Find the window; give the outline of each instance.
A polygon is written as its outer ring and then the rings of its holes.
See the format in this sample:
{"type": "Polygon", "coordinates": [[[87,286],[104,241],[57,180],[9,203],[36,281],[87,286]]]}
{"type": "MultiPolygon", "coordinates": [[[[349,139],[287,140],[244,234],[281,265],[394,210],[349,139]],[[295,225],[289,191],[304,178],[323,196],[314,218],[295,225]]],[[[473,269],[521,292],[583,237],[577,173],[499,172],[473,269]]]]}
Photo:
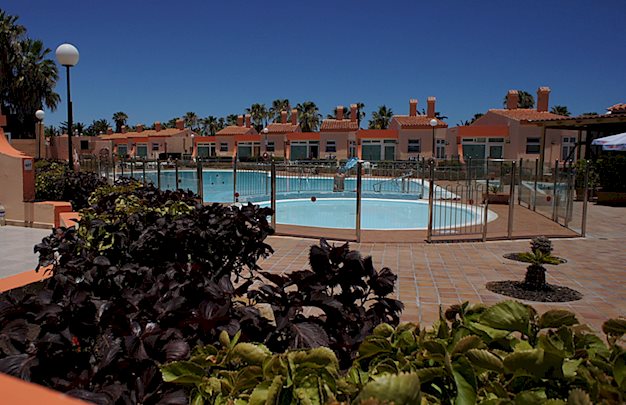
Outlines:
{"type": "Polygon", "coordinates": [[[420,139],[409,139],[408,142],[408,153],[420,153],[421,151],[420,139]]]}
{"type": "Polygon", "coordinates": [[[326,143],[326,147],[325,151],[328,152],[336,152],[336,142],[333,140],[328,140],[326,143]]]}
{"type": "Polygon", "coordinates": [[[117,148],[117,152],[118,156],[126,156],[128,152],[127,145],[118,145],[117,148]]]}
{"type": "Polygon", "coordinates": [[[228,143],[226,142],[221,142],[220,145],[220,152],[228,152],[228,143]]]}
{"type": "Polygon", "coordinates": [[[446,141],[443,139],[437,139],[436,142],[436,158],[439,159],[444,159],[446,154],[446,150],[445,145],[446,147],[446,141]]]}
{"type": "Polygon", "coordinates": [[[290,158],[291,160],[308,159],[314,159],[318,157],[319,147],[319,141],[291,141],[291,151],[290,158]]]}
{"type": "Polygon", "coordinates": [[[540,138],[536,137],[538,138],[527,138],[526,149],[526,153],[529,154],[536,154],[540,153],[540,147],[541,149],[540,142],[540,138]]]}
{"type": "Polygon", "coordinates": [[[215,144],[213,143],[199,143],[197,147],[197,157],[202,158],[210,157],[215,156],[215,144]]]}
{"type": "Polygon", "coordinates": [[[562,159],[563,161],[574,160],[575,156],[574,151],[577,143],[576,138],[577,137],[565,137],[563,138],[562,147],[562,159]]]}
{"type": "Polygon", "coordinates": [[[273,141],[269,141],[266,146],[266,152],[275,152],[275,142],[273,141]]]}
{"type": "Polygon", "coordinates": [[[395,160],[396,140],[362,140],[362,145],[361,150],[363,159],[369,161],[395,160]]]}
{"type": "Polygon", "coordinates": [[[356,157],[357,155],[357,145],[356,141],[351,140],[350,142],[349,140],[349,157],[356,157]]]}
{"type": "Polygon", "coordinates": [[[136,155],[143,158],[147,157],[147,144],[138,144],[136,148],[136,155]]]}
{"type": "Polygon", "coordinates": [[[89,141],[87,140],[81,140],[80,143],[80,149],[83,150],[88,150],[89,148],[89,141]]]}
{"type": "Polygon", "coordinates": [[[152,151],[158,151],[159,149],[159,143],[152,143],[152,151]]]}

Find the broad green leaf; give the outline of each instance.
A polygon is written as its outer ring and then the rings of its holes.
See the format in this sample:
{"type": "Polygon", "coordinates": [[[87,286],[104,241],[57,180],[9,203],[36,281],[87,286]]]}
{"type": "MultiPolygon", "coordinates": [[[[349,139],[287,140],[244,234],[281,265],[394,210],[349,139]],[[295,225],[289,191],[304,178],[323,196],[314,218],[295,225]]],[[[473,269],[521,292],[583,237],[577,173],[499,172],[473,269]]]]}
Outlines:
{"type": "Polygon", "coordinates": [[[229,333],[224,330],[220,333],[219,338],[220,344],[224,347],[229,347],[230,343],[230,338],[228,334],[229,333]]]}
{"type": "Polygon", "coordinates": [[[470,362],[474,365],[484,369],[491,370],[499,372],[503,371],[504,367],[501,359],[497,356],[487,350],[477,349],[471,349],[466,352],[466,356],[470,362]]]}
{"type": "Polygon", "coordinates": [[[526,335],[530,335],[530,324],[531,312],[527,306],[519,302],[513,301],[504,301],[488,308],[481,316],[479,322],[484,325],[497,329],[511,331],[518,331],[526,335]]]}
{"type": "Polygon", "coordinates": [[[558,328],[562,326],[569,326],[574,325],[579,323],[577,319],[575,314],[569,311],[565,310],[549,310],[542,314],[537,325],[541,328],[558,328]]]}
{"type": "Polygon", "coordinates": [[[374,339],[370,337],[361,344],[359,348],[359,360],[374,357],[380,354],[385,353],[390,353],[392,350],[391,344],[385,338],[380,338],[374,339]]]}
{"type": "Polygon", "coordinates": [[[243,343],[237,343],[234,348],[232,355],[241,359],[252,365],[262,365],[264,360],[270,356],[271,356],[271,352],[265,346],[261,344],[243,343]]]}
{"type": "Polygon", "coordinates": [[[481,338],[475,335],[470,335],[460,339],[452,350],[451,355],[459,353],[464,353],[468,350],[478,348],[484,345],[484,343],[481,338]]]}
{"type": "Polygon", "coordinates": [[[528,341],[524,340],[517,340],[515,344],[512,345],[515,351],[530,350],[534,349],[533,348],[528,341]]]}
{"type": "Polygon", "coordinates": [[[161,368],[162,377],[165,382],[170,382],[182,384],[197,384],[201,382],[206,373],[205,369],[190,361],[180,361],[163,365],[161,368]]]}
{"type": "Polygon", "coordinates": [[[544,357],[544,353],[543,349],[533,349],[531,350],[515,351],[504,358],[503,363],[508,372],[514,372],[517,370],[522,369],[532,373],[542,368],[542,364],[544,357]]]}
{"type": "Polygon", "coordinates": [[[203,405],[205,402],[203,397],[201,393],[197,391],[190,403],[192,405],[203,405]]]}
{"type": "Polygon", "coordinates": [[[548,399],[541,404],[544,405],[566,405],[566,403],[564,400],[558,399],[548,399]]]}
{"type": "Polygon", "coordinates": [[[613,374],[616,381],[619,387],[623,389],[626,388],[626,352],[622,352],[615,360],[613,366],[613,374]]]}
{"type": "Polygon", "coordinates": [[[477,393],[476,378],[473,369],[467,360],[462,357],[453,364],[453,372],[452,372],[456,386],[457,394],[455,401],[455,405],[472,405],[476,403],[477,393]]]}
{"type": "Polygon", "coordinates": [[[419,369],[414,372],[420,379],[421,383],[426,383],[434,379],[439,378],[446,376],[446,371],[444,367],[430,367],[424,368],[419,369]]]}
{"type": "Polygon", "coordinates": [[[447,322],[444,316],[443,310],[441,306],[439,308],[439,319],[437,327],[437,337],[441,339],[445,339],[449,338],[450,334],[450,330],[447,322]]]}
{"type": "Polygon", "coordinates": [[[386,338],[390,337],[394,332],[394,328],[390,325],[386,323],[381,323],[374,328],[373,333],[374,335],[386,338]]]}
{"type": "Polygon", "coordinates": [[[592,405],[591,401],[588,394],[582,390],[577,388],[570,391],[569,394],[567,404],[570,405],[592,405]]]}
{"type": "Polygon", "coordinates": [[[269,381],[265,381],[255,387],[251,394],[249,398],[249,405],[265,405],[268,397],[268,392],[271,382],[269,381]]]}
{"type": "Polygon", "coordinates": [[[385,401],[392,402],[396,405],[412,405],[419,404],[421,400],[420,379],[415,373],[402,373],[397,375],[387,374],[377,377],[373,380],[367,383],[363,388],[356,399],[356,403],[369,399],[374,399],[383,402],[385,401]]]}
{"type": "Polygon", "coordinates": [[[511,332],[504,330],[496,329],[486,325],[476,322],[469,322],[467,325],[468,328],[474,332],[477,333],[483,332],[490,338],[494,340],[501,339],[507,337],[511,332]]]}
{"type": "Polygon", "coordinates": [[[535,390],[530,390],[521,392],[515,396],[515,405],[535,405],[540,404],[547,399],[546,395],[545,390],[541,389],[537,389],[535,390]]]}
{"type": "Polygon", "coordinates": [[[577,374],[577,370],[579,366],[583,361],[583,359],[577,359],[575,360],[567,359],[565,360],[564,360],[562,368],[563,374],[566,378],[574,378],[577,374]]]}
{"type": "Polygon", "coordinates": [[[613,336],[620,337],[626,334],[626,319],[622,318],[616,319],[610,319],[604,322],[602,326],[602,329],[605,334],[613,336]]]}

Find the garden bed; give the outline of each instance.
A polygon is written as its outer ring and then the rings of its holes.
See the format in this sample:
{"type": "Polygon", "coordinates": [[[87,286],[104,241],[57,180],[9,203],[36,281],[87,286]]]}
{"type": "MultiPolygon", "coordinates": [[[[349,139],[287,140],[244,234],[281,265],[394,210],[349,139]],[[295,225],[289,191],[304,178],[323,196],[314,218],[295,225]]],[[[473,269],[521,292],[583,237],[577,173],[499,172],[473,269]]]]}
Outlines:
{"type": "Polygon", "coordinates": [[[507,280],[505,281],[496,281],[487,283],[486,288],[492,292],[511,297],[530,301],[543,302],[566,302],[580,300],[583,296],[581,293],[568,287],[546,284],[546,289],[537,291],[527,289],[522,281],[507,280]]]}

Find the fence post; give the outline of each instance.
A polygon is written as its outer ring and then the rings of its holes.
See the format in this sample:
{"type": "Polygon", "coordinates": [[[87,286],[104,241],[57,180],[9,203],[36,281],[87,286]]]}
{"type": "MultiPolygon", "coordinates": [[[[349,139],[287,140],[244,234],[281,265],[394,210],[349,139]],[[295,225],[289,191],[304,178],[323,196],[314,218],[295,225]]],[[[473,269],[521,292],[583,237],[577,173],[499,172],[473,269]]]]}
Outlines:
{"type": "Polygon", "coordinates": [[[573,200],[572,196],[574,188],[572,184],[572,163],[571,160],[567,169],[567,177],[566,200],[566,211],[564,225],[566,227],[568,227],[573,208],[572,203],[573,205],[573,200]]]}
{"type": "Polygon", "coordinates": [[[179,188],[179,172],[178,159],[175,159],[174,164],[175,162],[175,188],[173,189],[178,190],[179,188]]]}
{"type": "Polygon", "coordinates": [[[588,209],[588,191],[589,183],[588,185],[589,175],[589,162],[587,161],[585,166],[584,185],[583,208],[582,215],[581,232],[581,236],[584,237],[586,236],[587,208],[588,209]]]}
{"type": "Polygon", "coordinates": [[[362,180],[362,162],[358,161],[357,166],[356,192],[356,239],[360,244],[361,238],[361,202],[362,180]]]}
{"type": "Polygon", "coordinates": [[[131,159],[130,170],[130,177],[133,178],[134,178],[135,161],[135,159],[133,158],[131,159]]]}
{"type": "Polygon", "coordinates": [[[270,202],[271,208],[273,212],[272,215],[271,224],[272,228],[276,229],[276,217],[277,213],[276,200],[276,170],[275,163],[272,159],[270,173],[271,192],[270,197],[270,202]]]}
{"type": "Polygon", "coordinates": [[[536,211],[537,193],[538,182],[539,170],[539,159],[535,159],[535,174],[534,178],[533,195],[533,205],[532,207],[533,211],[536,211]]]}
{"type": "Polygon", "coordinates": [[[483,227],[482,240],[484,243],[487,239],[487,227],[488,221],[489,199],[488,197],[489,191],[488,192],[489,182],[488,175],[486,180],[487,188],[487,197],[484,203],[483,220],[483,227]]]}
{"type": "Polygon", "coordinates": [[[237,154],[235,154],[233,164],[233,198],[234,202],[238,202],[237,191],[237,154]]]}
{"type": "Polygon", "coordinates": [[[428,220],[427,243],[431,243],[432,241],[433,221],[434,213],[434,165],[432,161],[429,161],[430,178],[429,183],[429,209],[428,216],[429,214],[428,220]]]}
{"type": "Polygon", "coordinates": [[[197,193],[200,197],[201,202],[204,203],[203,192],[203,170],[202,163],[200,158],[198,158],[197,161],[197,193]]]}
{"type": "Polygon", "coordinates": [[[518,205],[521,205],[522,201],[522,192],[523,188],[521,186],[523,179],[523,158],[520,158],[519,167],[519,178],[518,180],[520,184],[520,189],[518,192],[518,205]]]}
{"type": "Polygon", "coordinates": [[[126,159],[122,158],[120,163],[121,177],[124,177],[124,168],[126,161],[126,159]]]}
{"type": "Polygon", "coordinates": [[[553,185],[553,205],[552,220],[558,223],[558,194],[557,190],[559,171],[559,162],[557,159],[555,162],[554,176],[553,185]]]}
{"type": "Polygon", "coordinates": [[[510,185],[509,207],[508,214],[507,235],[508,239],[512,239],[513,228],[515,193],[516,171],[516,161],[512,161],[510,185]]]}
{"type": "Polygon", "coordinates": [[[157,165],[157,188],[160,189],[161,189],[161,166],[160,161],[157,157],[156,161],[157,165]]]}
{"type": "Polygon", "coordinates": [[[142,157],[142,174],[143,184],[146,185],[146,159],[142,157]]]}

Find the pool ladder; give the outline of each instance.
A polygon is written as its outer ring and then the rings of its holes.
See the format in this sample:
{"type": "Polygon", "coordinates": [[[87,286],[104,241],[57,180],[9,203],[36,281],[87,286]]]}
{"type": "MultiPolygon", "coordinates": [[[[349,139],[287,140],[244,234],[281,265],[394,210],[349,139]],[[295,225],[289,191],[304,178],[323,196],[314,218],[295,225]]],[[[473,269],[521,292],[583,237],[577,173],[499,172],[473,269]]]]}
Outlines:
{"type": "Polygon", "coordinates": [[[407,193],[411,192],[410,187],[411,182],[410,179],[413,175],[413,169],[401,175],[394,178],[380,181],[373,184],[372,187],[373,190],[378,193],[382,192],[384,184],[394,185],[397,191],[401,193],[407,193]]]}

